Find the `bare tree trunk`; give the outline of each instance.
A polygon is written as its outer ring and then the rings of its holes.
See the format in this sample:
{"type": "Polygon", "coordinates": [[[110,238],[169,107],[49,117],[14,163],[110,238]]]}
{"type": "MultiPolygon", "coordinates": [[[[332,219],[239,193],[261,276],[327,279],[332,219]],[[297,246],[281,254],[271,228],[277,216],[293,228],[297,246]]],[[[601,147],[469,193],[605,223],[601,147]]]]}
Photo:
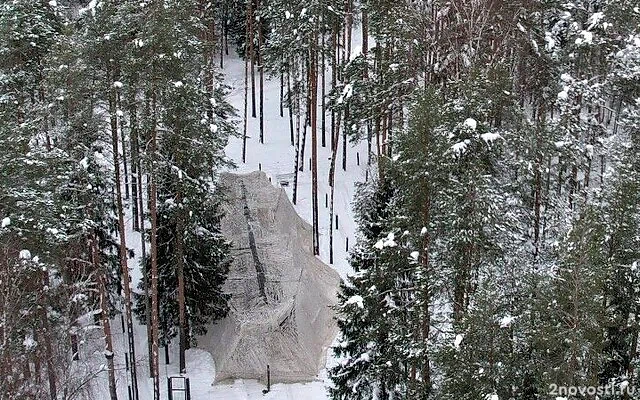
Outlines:
{"type": "MultiPolygon", "coordinates": [[[[331,91],[335,92],[336,88],[337,76],[337,59],[338,49],[337,28],[334,28],[332,32],[332,46],[331,66],[332,70],[331,83],[331,91]]],[[[331,111],[331,147],[334,148],[335,132],[335,125],[336,113],[333,108],[331,111]]]]}
{"type": "Polygon", "coordinates": [[[141,231],[145,228],[140,225],[140,214],[143,212],[139,205],[138,196],[138,182],[141,178],[141,171],[139,168],[140,151],[138,137],[138,129],[137,108],[135,96],[137,85],[137,77],[133,77],[131,82],[132,88],[129,92],[128,101],[130,131],[131,163],[131,183],[132,205],[133,229],[137,231],[141,231]]]}
{"type": "Polygon", "coordinates": [[[250,64],[251,68],[252,106],[252,117],[256,119],[256,111],[255,80],[255,62],[254,39],[254,24],[255,20],[253,10],[253,0],[248,0],[250,6],[248,16],[247,15],[249,26],[249,34],[248,38],[249,42],[250,64]]]}
{"type": "MultiPolygon", "coordinates": [[[[175,253],[177,270],[178,290],[179,322],[180,331],[179,346],[179,369],[181,374],[186,372],[186,362],[185,353],[187,346],[186,314],[185,295],[184,266],[184,224],[182,212],[178,214],[176,226],[176,244],[175,253]]],[[[180,193],[178,193],[176,201],[181,208],[182,205],[182,199],[180,193]]]]}
{"type": "MultiPolygon", "coordinates": [[[[260,143],[264,143],[264,64],[263,55],[264,47],[263,30],[262,19],[260,18],[258,26],[258,53],[259,83],[260,99],[259,105],[260,143]]],[[[257,0],[257,8],[261,7],[260,6],[260,0],[257,0]]]]}
{"type": "Polygon", "coordinates": [[[347,171],[347,145],[348,141],[347,138],[347,133],[348,127],[346,123],[348,121],[349,115],[349,106],[345,106],[345,126],[343,130],[343,142],[342,167],[343,171],[347,171]]]}
{"type": "Polygon", "coordinates": [[[325,96],[326,84],[325,79],[326,71],[325,48],[325,35],[324,30],[321,33],[321,144],[323,148],[326,147],[326,111],[325,96]]]}
{"type": "Polygon", "coordinates": [[[100,300],[101,315],[105,344],[105,354],[108,376],[110,400],[117,400],[117,394],[115,377],[114,358],[111,329],[109,317],[109,311],[108,298],[106,286],[106,274],[100,264],[99,260],[97,240],[97,236],[94,234],[91,240],[92,258],[94,270],[97,275],[100,300]]]}
{"type": "MultiPolygon", "coordinates": [[[[120,130],[120,134],[122,150],[123,172],[124,176],[125,200],[129,200],[129,171],[127,159],[127,150],[126,143],[127,143],[125,135],[124,130],[121,123],[119,123],[120,130]]],[[[121,103],[120,94],[116,92],[116,112],[121,111],[121,103]]]]}
{"type": "Polygon", "coordinates": [[[337,113],[337,120],[335,123],[335,129],[334,133],[335,137],[332,138],[332,153],[329,174],[330,196],[330,213],[329,218],[330,222],[329,237],[329,254],[330,264],[333,264],[334,233],[333,225],[334,227],[334,205],[335,183],[335,175],[337,154],[339,143],[340,122],[341,114],[337,113]]]}
{"type": "MultiPolygon", "coordinates": [[[[367,4],[362,4],[361,8],[362,18],[362,53],[365,60],[363,75],[366,82],[368,78],[368,15],[367,4]]],[[[371,124],[369,120],[366,127],[367,141],[367,164],[370,165],[372,157],[372,133],[371,124]]]]}
{"type": "Polygon", "coordinates": [[[304,161],[306,144],[307,130],[307,123],[310,119],[308,114],[306,114],[305,117],[305,122],[303,123],[302,130],[302,141],[300,150],[299,171],[303,172],[304,170],[304,161]]]}
{"type": "Polygon", "coordinates": [[[300,98],[299,93],[296,93],[296,103],[297,107],[296,112],[296,137],[295,152],[294,173],[294,177],[293,198],[292,200],[294,205],[297,204],[297,196],[298,180],[299,170],[300,148],[300,98]]]}
{"type": "MultiPolygon", "coordinates": [[[[116,89],[112,86],[109,97],[110,115],[110,119],[112,138],[113,162],[115,175],[116,205],[118,218],[119,252],[119,260],[121,271],[122,286],[124,291],[126,330],[130,361],[130,367],[131,381],[134,391],[134,399],[138,399],[137,392],[137,379],[135,357],[135,347],[133,331],[133,325],[129,271],[127,261],[127,252],[125,232],[120,171],[118,141],[118,123],[116,111],[117,97],[116,89]]],[[[115,81],[116,76],[112,76],[115,81]]]]}
{"type": "Polygon", "coordinates": [[[353,22],[353,0],[347,0],[347,13],[346,33],[345,37],[346,43],[346,57],[345,61],[349,59],[351,55],[352,30],[353,22]]]}
{"type": "MultiPolygon", "coordinates": [[[[430,332],[430,324],[431,320],[430,311],[430,292],[429,281],[422,282],[423,289],[422,292],[422,300],[421,339],[426,349],[428,345],[430,332]]],[[[430,232],[425,232],[423,239],[422,248],[423,250],[421,260],[422,276],[429,280],[430,272],[429,253],[430,249],[430,232]]],[[[427,390],[431,388],[431,378],[430,363],[428,355],[425,350],[423,361],[421,368],[421,375],[424,385],[427,390]]],[[[429,226],[430,218],[430,204],[431,202],[430,193],[427,192],[423,212],[423,226],[429,226]]]]}
{"type": "MultiPolygon", "coordinates": [[[[243,135],[242,158],[242,162],[246,164],[246,153],[247,131],[248,104],[248,74],[249,52],[248,48],[245,44],[245,48],[244,79],[244,102],[243,135]]],[[[247,16],[251,15],[251,0],[247,1],[247,16]]],[[[246,32],[246,36],[248,39],[249,35],[250,24],[247,20],[246,32]]]]}
{"type": "MultiPolygon", "coordinates": [[[[138,180],[138,195],[140,224],[140,236],[142,255],[144,262],[145,273],[143,274],[145,291],[144,290],[145,300],[145,318],[147,334],[147,347],[149,371],[149,377],[153,378],[152,357],[151,303],[150,283],[149,274],[146,270],[147,251],[146,250],[146,232],[144,211],[145,207],[143,181],[142,157],[139,156],[137,160],[138,180]]],[[[150,101],[148,94],[145,94],[145,107],[144,112],[147,117],[150,113],[149,105],[150,101]]],[[[143,143],[147,141],[142,137],[141,138],[143,143]]]]}
{"type": "Polygon", "coordinates": [[[160,400],[159,363],[159,353],[158,349],[159,331],[159,316],[158,309],[159,305],[158,292],[158,275],[157,252],[157,189],[156,184],[155,169],[157,142],[157,109],[155,88],[153,88],[152,97],[152,110],[153,116],[152,120],[151,154],[151,165],[149,177],[150,191],[150,208],[151,230],[150,240],[151,264],[151,297],[152,355],[154,394],[154,400],[160,400]]]}
{"type": "Polygon", "coordinates": [[[280,117],[282,118],[284,114],[283,112],[284,106],[283,101],[284,103],[284,97],[283,99],[284,93],[284,73],[282,70],[280,73],[280,98],[279,107],[280,117]]]}
{"type": "Polygon", "coordinates": [[[318,69],[317,65],[318,61],[317,46],[317,25],[313,34],[313,40],[311,52],[310,82],[311,86],[311,119],[312,147],[312,163],[311,167],[312,177],[312,204],[313,226],[313,241],[314,255],[320,255],[319,244],[319,232],[318,187],[318,171],[317,160],[318,156],[317,141],[317,87],[318,69]]]}
{"type": "MultiPolygon", "coordinates": [[[[46,307],[41,307],[41,318],[43,330],[42,334],[45,344],[45,354],[47,369],[47,374],[49,386],[49,392],[51,400],[57,400],[57,392],[56,373],[53,361],[53,352],[51,340],[51,332],[50,325],[47,314],[46,307]]],[[[48,281],[48,271],[43,271],[43,285],[49,286],[45,283],[48,281]]]]}
{"type": "Polygon", "coordinates": [[[293,112],[293,106],[291,86],[291,65],[289,65],[287,75],[287,94],[288,110],[289,118],[290,132],[290,136],[291,146],[295,146],[294,139],[294,135],[293,112]]]}

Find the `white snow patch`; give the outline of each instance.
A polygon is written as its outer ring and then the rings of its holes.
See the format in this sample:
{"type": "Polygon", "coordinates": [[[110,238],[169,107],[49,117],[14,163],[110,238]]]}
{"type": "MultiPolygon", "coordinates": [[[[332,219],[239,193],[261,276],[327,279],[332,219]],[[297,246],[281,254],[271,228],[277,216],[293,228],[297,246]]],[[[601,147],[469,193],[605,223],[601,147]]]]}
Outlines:
{"type": "Polygon", "coordinates": [[[351,97],[353,93],[353,88],[351,84],[346,84],[343,89],[341,96],[337,100],[339,104],[343,103],[345,99],[347,99],[351,97]]]}
{"type": "Polygon", "coordinates": [[[550,52],[555,48],[556,42],[551,33],[550,32],[546,32],[545,35],[545,50],[549,52],[550,52]]]}
{"type": "Polygon", "coordinates": [[[19,256],[20,259],[31,259],[31,254],[29,250],[24,249],[20,251],[19,256]]]}
{"type": "Polygon", "coordinates": [[[562,141],[558,141],[554,143],[554,144],[557,149],[564,147],[566,144],[566,142],[562,141]]]}
{"type": "Polygon", "coordinates": [[[507,328],[511,326],[511,325],[515,319],[515,317],[511,316],[504,316],[500,321],[500,328],[507,328]]]}
{"type": "Polygon", "coordinates": [[[419,257],[420,253],[417,251],[413,251],[410,255],[413,260],[417,261],[419,257]]]}
{"type": "Polygon", "coordinates": [[[34,349],[37,345],[37,343],[31,335],[27,335],[29,336],[25,336],[25,338],[23,341],[23,346],[24,346],[26,350],[30,350],[34,349]]]}
{"type": "Polygon", "coordinates": [[[464,337],[463,336],[462,334],[458,334],[455,339],[454,342],[454,347],[457,349],[459,349],[464,337]]]}
{"type": "Polygon", "coordinates": [[[485,133],[480,135],[481,139],[485,141],[488,144],[502,137],[501,136],[501,135],[497,133],[485,133]]]}
{"type": "Polygon", "coordinates": [[[351,297],[344,303],[348,305],[352,304],[356,304],[358,307],[359,308],[364,308],[363,299],[362,297],[358,295],[355,295],[351,297]]]}
{"type": "Polygon", "coordinates": [[[600,22],[604,17],[604,13],[602,12],[596,12],[590,16],[587,22],[589,23],[588,29],[590,30],[600,23],[600,22]]]}
{"type": "Polygon", "coordinates": [[[568,93],[566,87],[564,90],[558,93],[557,98],[561,100],[567,100],[568,98],[568,93]]]}
{"type": "Polygon", "coordinates": [[[467,118],[464,122],[464,126],[472,130],[473,131],[475,131],[477,127],[477,122],[475,119],[471,118],[467,118]]]}
{"type": "Polygon", "coordinates": [[[175,81],[177,82],[173,82],[174,87],[177,88],[183,87],[183,83],[180,81],[175,81]]]}
{"type": "Polygon", "coordinates": [[[378,240],[374,245],[375,248],[381,250],[385,247],[393,247],[397,246],[397,244],[394,239],[395,239],[395,236],[393,232],[390,232],[385,239],[378,240]]]}
{"type": "Polygon", "coordinates": [[[592,158],[594,153],[594,146],[592,145],[586,145],[586,153],[589,158],[592,158]]]}
{"type": "Polygon", "coordinates": [[[4,228],[10,225],[11,223],[11,219],[9,217],[5,217],[4,219],[3,217],[0,227],[3,228],[4,228]]]}
{"type": "Polygon", "coordinates": [[[589,31],[584,30],[580,32],[581,36],[575,40],[575,44],[579,45],[584,44],[592,44],[593,42],[593,33],[589,31]]]}
{"type": "Polygon", "coordinates": [[[123,87],[123,83],[119,81],[115,81],[113,84],[114,87],[117,88],[121,88],[123,87]]]}
{"type": "Polygon", "coordinates": [[[452,151],[458,155],[460,155],[465,152],[468,146],[471,142],[468,138],[463,141],[455,144],[451,147],[452,151]]]}
{"type": "Polygon", "coordinates": [[[89,165],[88,166],[88,161],[87,157],[84,157],[79,163],[82,168],[87,169],[89,165]]]}

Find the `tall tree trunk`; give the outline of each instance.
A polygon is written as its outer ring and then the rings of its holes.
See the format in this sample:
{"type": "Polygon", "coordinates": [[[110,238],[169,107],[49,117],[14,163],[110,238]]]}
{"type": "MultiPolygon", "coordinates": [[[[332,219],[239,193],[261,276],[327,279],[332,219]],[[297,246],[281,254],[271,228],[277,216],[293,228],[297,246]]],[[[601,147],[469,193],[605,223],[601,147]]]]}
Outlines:
{"type": "Polygon", "coordinates": [[[289,116],[290,136],[290,141],[292,146],[295,146],[293,116],[293,106],[291,86],[291,66],[289,64],[287,74],[287,94],[288,112],[289,116]]]}
{"type": "MultiPolygon", "coordinates": [[[[325,100],[326,92],[325,94],[326,89],[325,74],[326,76],[325,43],[325,34],[324,29],[321,33],[321,98],[321,144],[323,148],[326,147],[326,107],[325,100]]],[[[324,17],[323,19],[323,26],[324,24],[324,17]]]]}
{"type": "Polygon", "coordinates": [[[222,19],[221,17],[219,42],[220,48],[220,68],[223,69],[224,67],[224,33],[226,21],[225,15],[223,14],[222,19]]]}
{"type": "Polygon", "coordinates": [[[299,173],[300,147],[300,96],[298,92],[296,92],[296,138],[295,151],[294,172],[294,176],[293,197],[292,201],[294,205],[297,204],[298,177],[299,173]]]}
{"type": "Polygon", "coordinates": [[[351,53],[352,32],[353,20],[353,0],[347,0],[346,31],[345,39],[346,43],[346,57],[345,62],[350,59],[351,53]]]}
{"type": "MultiPolygon", "coordinates": [[[[143,273],[144,280],[145,310],[145,318],[147,334],[147,347],[149,371],[149,377],[153,379],[153,369],[152,362],[153,356],[152,349],[151,296],[149,273],[143,273]]],[[[140,236],[142,256],[146,266],[147,255],[146,246],[145,207],[143,183],[143,178],[142,157],[138,157],[137,161],[138,179],[138,195],[140,224],[140,236]]],[[[144,112],[147,117],[150,115],[150,96],[145,92],[145,105],[144,112]]],[[[140,134],[140,141],[145,143],[146,139],[140,134]]]]}
{"type": "Polygon", "coordinates": [[[317,87],[318,69],[317,65],[318,61],[317,46],[317,25],[313,34],[313,40],[311,52],[310,82],[311,84],[311,118],[312,146],[312,163],[311,167],[312,177],[312,204],[313,226],[313,241],[314,255],[320,255],[319,244],[319,215],[318,198],[318,171],[317,160],[318,156],[317,139],[317,87]]]}
{"type": "Polygon", "coordinates": [[[249,42],[250,64],[251,68],[252,106],[252,117],[256,119],[256,98],[255,94],[256,90],[255,79],[255,62],[254,39],[254,26],[255,20],[254,16],[253,1],[255,0],[247,0],[250,4],[249,12],[248,16],[249,26],[249,42]]]}
{"type": "Polygon", "coordinates": [[[345,108],[345,126],[343,130],[343,142],[342,163],[342,167],[343,171],[347,171],[347,146],[348,142],[347,137],[347,130],[349,129],[347,125],[347,122],[349,118],[349,108],[348,104],[345,108]]]}
{"type": "Polygon", "coordinates": [[[140,223],[142,211],[139,205],[138,194],[138,180],[141,180],[141,171],[139,167],[140,150],[138,136],[139,135],[137,106],[135,97],[136,93],[137,83],[137,77],[132,77],[131,82],[132,89],[129,91],[129,95],[127,99],[129,115],[131,158],[131,183],[132,207],[133,229],[141,232],[144,228],[140,223]]]}
{"type": "MultiPolygon", "coordinates": [[[[336,88],[337,78],[337,59],[338,49],[337,28],[334,27],[332,31],[331,44],[332,53],[331,56],[331,67],[332,71],[331,82],[331,92],[335,92],[336,88]]],[[[331,114],[331,147],[334,148],[335,132],[336,126],[335,128],[336,111],[332,107],[331,114]]]]}
{"type": "MultiPolygon", "coordinates": [[[[49,388],[49,393],[51,400],[57,400],[57,381],[55,368],[53,360],[54,357],[51,339],[51,329],[47,314],[47,306],[45,303],[41,308],[40,313],[40,317],[42,324],[42,336],[44,340],[45,348],[45,357],[47,369],[47,373],[49,388]]],[[[48,283],[49,280],[47,271],[43,271],[42,291],[45,291],[44,286],[49,286],[48,283]]]]}
{"type": "MultiPolygon", "coordinates": [[[[431,292],[428,280],[431,272],[429,255],[430,247],[430,233],[428,230],[424,235],[422,245],[421,266],[423,279],[425,280],[422,284],[422,296],[421,335],[421,340],[425,348],[425,351],[421,368],[421,376],[425,389],[429,390],[431,386],[431,379],[430,362],[428,354],[426,351],[429,342],[431,318],[430,312],[431,292]]],[[[431,200],[430,193],[427,192],[423,209],[423,225],[428,227],[430,224],[430,210],[431,200]]]]}
{"type": "Polygon", "coordinates": [[[157,247],[157,195],[155,163],[157,157],[156,153],[157,149],[157,109],[155,87],[152,90],[152,110],[153,116],[152,120],[150,150],[151,154],[151,166],[149,175],[150,195],[150,208],[151,230],[150,234],[151,272],[151,314],[152,336],[152,358],[153,372],[154,400],[160,400],[159,363],[159,350],[158,346],[159,336],[159,319],[158,278],[157,247]]]}
{"type": "Polygon", "coordinates": [[[106,360],[108,376],[110,400],[117,400],[117,394],[115,377],[114,358],[111,329],[109,317],[109,307],[106,280],[106,275],[103,267],[100,265],[98,252],[97,235],[93,234],[91,241],[92,259],[94,270],[98,278],[98,286],[100,299],[101,315],[105,344],[105,351],[104,353],[106,360]]]}
{"type": "MultiPolygon", "coordinates": [[[[260,95],[259,98],[259,115],[260,143],[264,143],[264,64],[263,53],[264,49],[263,28],[262,19],[260,18],[258,25],[258,52],[259,86],[260,95]]],[[[259,9],[261,5],[259,0],[257,0],[257,9],[259,9]]]]}
{"type": "MultiPolygon", "coordinates": [[[[363,76],[365,81],[368,80],[368,12],[367,8],[368,6],[364,1],[361,5],[362,23],[361,21],[362,31],[362,53],[365,60],[363,71],[363,76]]],[[[372,134],[371,123],[372,122],[368,121],[366,126],[367,144],[367,164],[370,165],[372,157],[372,134]]]]}
{"type": "MultiPolygon", "coordinates": [[[[246,153],[247,135],[247,131],[248,103],[248,74],[249,52],[248,46],[245,45],[245,51],[244,74],[244,99],[243,122],[243,134],[242,157],[242,162],[246,164],[246,153]]],[[[251,0],[247,1],[247,12],[248,17],[251,13],[251,0]]],[[[246,31],[246,36],[244,37],[249,37],[250,28],[250,24],[247,20],[246,31]]]]}
{"type": "MultiPolygon", "coordinates": [[[[130,363],[131,382],[133,386],[134,394],[134,399],[138,398],[135,350],[134,338],[129,271],[127,261],[127,249],[126,244],[124,214],[122,200],[122,193],[118,141],[117,98],[116,89],[112,85],[109,98],[110,116],[110,121],[112,137],[112,145],[116,195],[116,204],[118,220],[119,250],[119,260],[121,271],[122,286],[124,291],[125,312],[126,324],[126,331],[130,363]]],[[[113,81],[118,77],[112,75],[113,81]]]]}
{"type": "MultiPolygon", "coordinates": [[[[176,245],[175,252],[177,272],[178,288],[179,323],[180,330],[179,347],[179,369],[181,374],[186,373],[186,364],[185,353],[187,346],[186,313],[185,296],[184,263],[184,226],[183,213],[179,212],[176,223],[176,245]]],[[[177,194],[177,202],[182,211],[182,198],[180,193],[177,194]]]]}
{"type": "Polygon", "coordinates": [[[335,137],[331,139],[332,145],[332,153],[329,174],[330,196],[330,210],[329,218],[330,222],[329,237],[329,254],[330,264],[333,264],[334,256],[333,257],[334,241],[334,214],[335,210],[334,205],[335,183],[335,175],[337,158],[337,154],[339,143],[340,122],[341,114],[337,113],[337,120],[335,123],[335,129],[334,133],[335,137]]]}
{"type": "Polygon", "coordinates": [[[122,150],[123,174],[124,176],[125,200],[129,200],[129,166],[127,158],[126,136],[120,119],[121,101],[120,94],[116,91],[116,111],[117,113],[116,118],[118,118],[118,125],[120,129],[120,135],[122,150]]]}
{"type": "Polygon", "coordinates": [[[280,85],[279,110],[281,119],[284,115],[284,72],[280,70],[280,85]]]}

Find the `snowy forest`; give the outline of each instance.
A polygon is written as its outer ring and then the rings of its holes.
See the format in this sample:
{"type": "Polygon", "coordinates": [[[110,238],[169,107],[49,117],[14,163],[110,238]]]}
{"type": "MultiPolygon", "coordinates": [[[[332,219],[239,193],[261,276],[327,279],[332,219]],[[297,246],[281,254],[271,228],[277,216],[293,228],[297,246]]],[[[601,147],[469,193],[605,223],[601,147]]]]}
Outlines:
{"type": "MultiPolygon", "coordinates": [[[[192,399],[363,400],[455,400],[640,399],[640,0],[0,0],[0,400],[169,400],[168,377],[189,376],[192,399]],[[261,171],[309,225],[310,254],[341,278],[329,307],[335,329],[314,379],[289,379],[236,376],[232,384],[213,381],[220,364],[206,337],[238,311],[227,288],[234,283],[239,251],[224,223],[231,190],[220,176],[261,171]],[[583,388],[558,394],[557,388],[583,388]]],[[[252,258],[269,251],[251,231],[260,223],[242,185],[252,258]]],[[[257,260],[255,267],[265,304],[265,276],[257,260]]]]}

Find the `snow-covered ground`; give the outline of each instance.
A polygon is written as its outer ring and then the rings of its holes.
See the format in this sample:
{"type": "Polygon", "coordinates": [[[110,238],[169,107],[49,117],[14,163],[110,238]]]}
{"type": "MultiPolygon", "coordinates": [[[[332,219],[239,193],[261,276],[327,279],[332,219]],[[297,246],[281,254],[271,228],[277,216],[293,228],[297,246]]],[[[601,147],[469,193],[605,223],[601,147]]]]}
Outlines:
{"type": "MultiPolygon", "coordinates": [[[[265,77],[264,98],[265,144],[259,144],[259,118],[251,118],[250,100],[248,116],[247,163],[242,163],[242,138],[231,138],[226,150],[227,154],[237,165],[235,172],[243,173],[261,169],[270,177],[274,185],[278,185],[277,176],[294,172],[294,149],[290,142],[288,109],[284,108],[284,117],[279,116],[279,79],[265,77]]],[[[286,400],[328,400],[327,387],[329,383],[326,368],[318,372],[317,378],[313,382],[290,384],[273,384],[269,393],[263,395],[264,383],[244,380],[214,385],[215,368],[212,355],[198,348],[187,351],[187,375],[190,380],[192,400],[250,400],[263,399],[286,400]]],[[[336,166],[335,189],[335,212],[338,216],[339,226],[334,232],[334,262],[331,266],[344,278],[350,270],[347,260],[346,241],[349,237],[349,247],[355,243],[355,225],[351,208],[356,182],[365,180],[367,161],[366,144],[349,145],[346,171],[342,171],[342,136],[336,166]],[[361,158],[357,166],[357,152],[361,158]]],[[[327,135],[327,147],[322,147],[318,139],[319,212],[321,259],[329,265],[329,208],[325,206],[325,194],[329,194],[328,175],[331,155],[328,130],[327,135]]],[[[241,117],[244,106],[244,62],[234,54],[225,57],[225,83],[232,88],[228,98],[241,117]]],[[[148,377],[148,364],[146,336],[146,327],[136,323],[136,353],[140,400],[153,399],[152,382],[148,377]]],[[[311,152],[311,134],[309,128],[306,142],[304,172],[300,172],[298,184],[298,199],[295,209],[310,224],[312,219],[311,196],[311,173],[309,167],[311,152]]],[[[126,343],[119,319],[112,322],[119,399],[127,399],[128,376],[123,356],[126,343]]],[[[132,285],[134,290],[142,276],[137,263],[141,250],[139,233],[132,231],[129,217],[127,233],[127,247],[135,249],[136,257],[129,261],[132,272],[132,285]]],[[[177,347],[170,349],[171,363],[164,365],[164,350],[160,351],[161,394],[163,399],[167,398],[167,376],[177,376],[177,347]]],[[[93,397],[97,400],[108,399],[107,375],[105,370],[99,375],[93,397]]],[[[96,329],[95,348],[87,349],[89,358],[103,362],[101,333],[96,329]]],[[[336,361],[329,349],[327,356],[327,366],[333,365],[336,361]]],[[[360,32],[354,32],[354,49],[358,49],[360,32]]],[[[289,185],[285,190],[291,200],[293,187],[289,185]]],[[[327,128],[330,129],[330,113],[327,113],[327,128]]],[[[237,124],[242,130],[242,119],[237,124]]],[[[256,92],[257,106],[260,98],[256,92]]]]}

